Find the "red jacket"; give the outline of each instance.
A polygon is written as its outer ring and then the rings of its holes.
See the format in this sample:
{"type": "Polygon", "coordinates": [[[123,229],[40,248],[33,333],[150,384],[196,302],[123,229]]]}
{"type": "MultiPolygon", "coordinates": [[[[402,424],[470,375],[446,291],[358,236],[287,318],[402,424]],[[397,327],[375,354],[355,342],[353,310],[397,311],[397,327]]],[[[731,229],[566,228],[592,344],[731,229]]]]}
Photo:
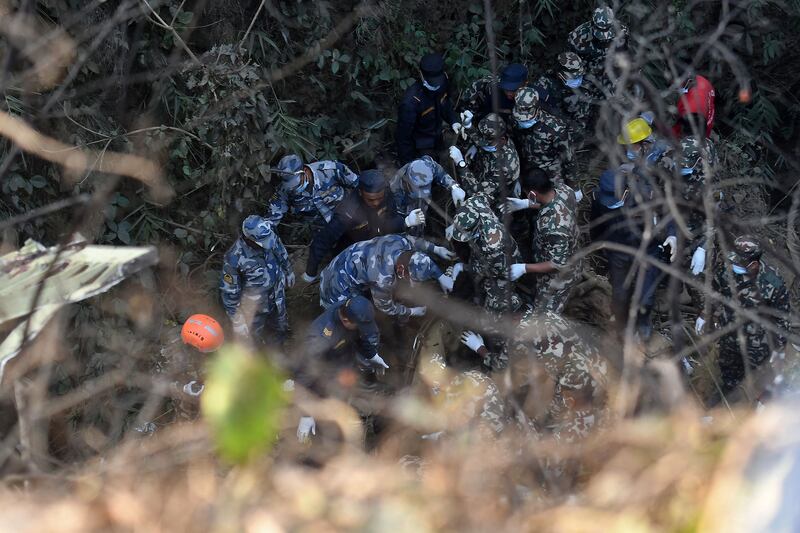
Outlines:
{"type": "MultiPolygon", "coordinates": [[[[710,136],[713,126],[715,115],[715,90],[707,78],[699,75],[694,77],[695,83],[691,86],[686,94],[682,94],[678,102],[677,108],[679,118],[691,114],[698,114],[704,116],[706,120],[706,137],[710,136]]],[[[673,131],[677,137],[681,137],[682,133],[680,124],[676,124],[673,128],[673,131]]]]}

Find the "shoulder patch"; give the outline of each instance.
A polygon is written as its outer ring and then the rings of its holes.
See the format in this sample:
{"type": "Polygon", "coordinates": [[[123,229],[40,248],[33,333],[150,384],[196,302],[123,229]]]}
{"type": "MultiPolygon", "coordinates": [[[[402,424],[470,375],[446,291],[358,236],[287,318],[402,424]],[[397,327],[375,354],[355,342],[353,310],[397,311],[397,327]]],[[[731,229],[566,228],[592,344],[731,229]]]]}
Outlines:
{"type": "Polygon", "coordinates": [[[225,273],[223,277],[224,282],[230,284],[234,283],[233,282],[233,278],[231,274],[227,273],[225,273]]]}
{"type": "Polygon", "coordinates": [[[333,331],[326,326],[323,330],[323,335],[327,337],[331,337],[333,333],[333,331]]]}

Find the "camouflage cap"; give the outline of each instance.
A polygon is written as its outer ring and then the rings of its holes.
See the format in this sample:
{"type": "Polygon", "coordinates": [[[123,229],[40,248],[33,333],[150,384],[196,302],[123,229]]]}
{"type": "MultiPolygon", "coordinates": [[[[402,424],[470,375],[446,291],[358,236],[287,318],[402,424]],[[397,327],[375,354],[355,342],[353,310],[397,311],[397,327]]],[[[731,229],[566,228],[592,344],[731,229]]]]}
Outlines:
{"type": "Polygon", "coordinates": [[[515,103],[512,115],[515,120],[524,121],[535,119],[538,113],[540,97],[537,91],[531,87],[523,87],[515,94],[515,103]]]}
{"type": "Polygon", "coordinates": [[[583,75],[585,71],[585,66],[583,60],[575,52],[562,52],[558,57],[558,62],[564,71],[568,72],[572,75],[577,76],[583,75]]]}
{"type": "Polygon", "coordinates": [[[408,164],[406,171],[403,177],[405,182],[409,187],[411,197],[417,199],[422,199],[430,197],[431,191],[431,186],[433,179],[433,172],[431,166],[423,159],[418,159],[408,164]]]}
{"type": "Polygon", "coordinates": [[[432,270],[432,261],[430,257],[423,253],[419,252],[414,252],[409,259],[409,271],[410,279],[417,282],[426,280],[426,274],[432,270]]]}
{"type": "Polygon", "coordinates": [[[595,9],[592,16],[592,33],[595,38],[601,41],[608,41],[614,38],[616,33],[613,26],[614,18],[614,12],[609,6],[602,6],[595,9]]]}
{"type": "Polygon", "coordinates": [[[478,131],[480,140],[486,144],[490,144],[506,133],[506,125],[504,120],[496,113],[490,113],[478,122],[478,131]]]}
{"type": "Polygon", "coordinates": [[[756,238],[751,235],[744,235],[735,239],[729,258],[733,263],[740,264],[740,266],[745,266],[753,261],[758,261],[762,255],[762,250],[756,238]]]}
{"type": "Polygon", "coordinates": [[[300,173],[303,167],[303,162],[299,155],[295,154],[290,154],[283,157],[279,162],[277,168],[279,172],[279,178],[283,183],[284,188],[294,189],[301,184],[300,173]]]}
{"type": "Polygon", "coordinates": [[[484,195],[479,193],[468,198],[465,202],[459,209],[454,217],[452,222],[453,228],[453,239],[460,242],[468,242],[473,240],[482,212],[492,212],[488,198],[484,195]]]}
{"type": "Polygon", "coordinates": [[[269,249],[273,248],[276,242],[276,236],[272,229],[270,222],[265,218],[255,215],[250,215],[243,221],[242,228],[242,232],[244,237],[254,242],[264,249],[269,249]]]}

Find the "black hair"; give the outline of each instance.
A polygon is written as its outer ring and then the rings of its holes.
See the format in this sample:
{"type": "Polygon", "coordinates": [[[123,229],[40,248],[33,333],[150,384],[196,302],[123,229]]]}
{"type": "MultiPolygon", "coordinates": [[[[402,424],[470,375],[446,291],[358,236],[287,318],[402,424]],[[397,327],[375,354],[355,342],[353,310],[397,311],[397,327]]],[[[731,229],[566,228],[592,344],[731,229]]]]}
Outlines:
{"type": "Polygon", "coordinates": [[[535,168],[530,170],[523,175],[522,182],[523,187],[527,190],[532,190],[538,193],[548,193],[554,189],[551,174],[544,170],[539,168],[535,168]]]}

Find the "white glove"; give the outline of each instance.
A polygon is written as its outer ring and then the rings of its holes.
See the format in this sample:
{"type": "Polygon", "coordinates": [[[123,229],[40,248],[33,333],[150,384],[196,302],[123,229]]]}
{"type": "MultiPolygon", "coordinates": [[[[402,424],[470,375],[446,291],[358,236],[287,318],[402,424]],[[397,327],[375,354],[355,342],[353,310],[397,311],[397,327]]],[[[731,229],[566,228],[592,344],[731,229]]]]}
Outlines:
{"type": "Polygon", "coordinates": [[[286,379],[283,384],[283,390],[286,392],[293,392],[295,389],[295,384],[294,380],[290,379],[286,379]]]}
{"type": "Polygon", "coordinates": [[[477,146],[473,145],[467,150],[467,152],[465,155],[466,159],[471,161],[477,153],[478,149],[477,146]]]}
{"type": "Polygon", "coordinates": [[[466,192],[457,185],[454,185],[451,190],[451,196],[454,203],[457,207],[461,205],[464,201],[466,197],[466,192]]]}
{"type": "Polygon", "coordinates": [[[703,272],[705,268],[706,251],[703,247],[698,247],[693,254],[691,261],[691,273],[696,276],[703,272]]]}
{"type": "Polygon", "coordinates": [[[315,435],[315,422],[314,417],[302,416],[299,421],[296,434],[299,442],[304,443],[308,441],[311,435],[315,435]]]}
{"type": "Polygon", "coordinates": [[[377,367],[381,367],[385,369],[389,369],[390,368],[388,364],[382,359],[380,355],[376,354],[376,355],[369,359],[369,360],[373,365],[377,367]]]}
{"type": "Polygon", "coordinates": [[[418,208],[411,211],[405,219],[405,223],[406,227],[413,227],[425,224],[426,220],[425,214],[422,210],[418,208]]]}
{"type": "Polygon", "coordinates": [[[681,364],[685,373],[689,376],[693,375],[694,371],[694,368],[691,361],[688,357],[685,357],[681,358],[681,364]]]}
{"type": "Polygon", "coordinates": [[[769,362],[772,363],[779,360],[781,361],[785,359],[785,352],[783,351],[776,350],[771,353],[771,354],[769,362]]]}
{"type": "Polygon", "coordinates": [[[464,269],[464,264],[459,262],[460,263],[455,264],[453,267],[451,275],[452,280],[455,281],[460,273],[465,270],[464,269]]]}
{"type": "Polygon", "coordinates": [[[697,335],[702,335],[704,330],[705,320],[701,317],[697,317],[695,324],[695,331],[697,335]]]}
{"type": "Polygon", "coordinates": [[[445,236],[447,240],[452,240],[453,236],[454,229],[453,224],[450,224],[445,230],[445,236]]]}
{"type": "Polygon", "coordinates": [[[453,288],[454,283],[454,279],[444,274],[437,279],[444,293],[447,294],[451,292],[453,288]]]}
{"type": "Polygon", "coordinates": [[[481,335],[465,329],[461,336],[461,342],[473,351],[477,353],[480,348],[485,345],[483,339],[481,335]]]}
{"type": "Polygon", "coordinates": [[[311,283],[317,280],[318,276],[316,275],[313,276],[308,274],[304,272],[301,277],[306,283],[311,283]]]}
{"type": "Polygon", "coordinates": [[[425,315],[426,313],[427,308],[423,306],[421,307],[413,307],[409,308],[409,316],[414,317],[420,317],[425,315]]]}
{"type": "Polygon", "coordinates": [[[582,190],[578,189],[577,189],[573,192],[575,193],[576,203],[580,203],[584,195],[583,194],[582,190]]]}
{"type": "Polygon", "coordinates": [[[511,198],[507,198],[506,202],[501,207],[502,212],[505,214],[509,214],[518,211],[530,208],[530,203],[528,199],[511,198]]]}
{"type": "Polygon", "coordinates": [[[234,332],[238,335],[243,336],[249,336],[249,329],[247,324],[242,314],[237,312],[232,319],[232,323],[234,332]]]}
{"type": "Polygon", "coordinates": [[[518,263],[516,264],[512,264],[509,270],[509,278],[512,282],[516,280],[526,273],[526,264],[522,263],[518,263]]]}
{"type": "Polygon", "coordinates": [[[453,131],[456,135],[460,135],[463,131],[463,127],[461,123],[456,122],[451,125],[453,131]]]}
{"type": "Polygon", "coordinates": [[[457,166],[464,161],[464,157],[461,151],[458,147],[454,146],[449,146],[449,156],[455,165],[457,166]]]}
{"type": "Polygon", "coordinates": [[[193,380],[183,386],[182,390],[185,394],[196,397],[202,393],[204,389],[204,384],[197,384],[197,381],[193,380]],[[194,389],[194,385],[199,385],[198,386],[197,390],[194,389]]]}
{"type": "Polygon", "coordinates": [[[522,192],[521,185],[520,181],[516,181],[513,187],[513,196],[518,197],[520,197],[522,192]]]}
{"type": "Polygon", "coordinates": [[[441,258],[449,261],[453,261],[457,259],[457,255],[452,251],[444,247],[440,246],[435,246],[433,250],[434,254],[441,258]]]}
{"type": "Polygon", "coordinates": [[[465,110],[460,114],[460,118],[462,123],[466,129],[472,128],[472,122],[474,115],[470,110],[465,110]]]}
{"type": "Polygon", "coordinates": [[[291,289],[295,284],[296,278],[295,273],[292,271],[285,275],[286,286],[291,289]]]}
{"type": "Polygon", "coordinates": [[[668,236],[662,244],[662,246],[670,246],[670,262],[674,262],[677,258],[677,237],[673,236],[668,236]]]}

